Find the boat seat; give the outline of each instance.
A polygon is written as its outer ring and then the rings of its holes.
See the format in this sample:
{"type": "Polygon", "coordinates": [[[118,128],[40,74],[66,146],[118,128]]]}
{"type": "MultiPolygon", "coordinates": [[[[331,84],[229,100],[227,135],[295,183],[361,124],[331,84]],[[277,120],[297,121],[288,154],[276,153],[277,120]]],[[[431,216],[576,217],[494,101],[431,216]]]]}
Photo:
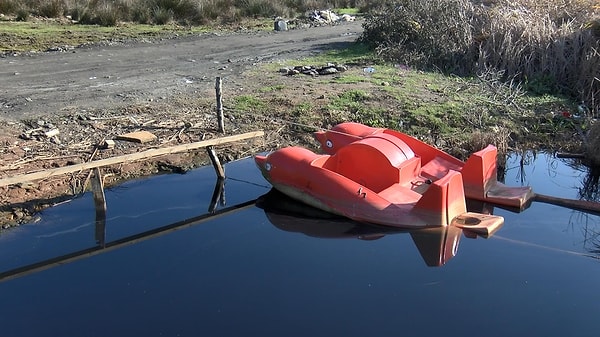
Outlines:
{"type": "Polygon", "coordinates": [[[410,189],[402,185],[398,184],[394,184],[383,190],[378,193],[381,197],[394,204],[415,204],[422,196],[421,194],[410,189]]]}
{"type": "Polygon", "coordinates": [[[443,177],[448,173],[450,169],[457,171],[461,171],[462,167],[444,159],[444,158],[437,156],[432,160],[430,161],[421,168],[421,174],[423,177],[435,180],[441,179],[443,177]]]}
{"type": "Polygon", "coordinates": [[[403,142],[397,138],[386,134],[377,134],[354,142],[341,148],[327,160],[323,167],[342,175],[368,188],[377,193],[395,184],[407,184],[416,176],[420,168],[420,158],[416,157],[410,148],[403,142]]]}

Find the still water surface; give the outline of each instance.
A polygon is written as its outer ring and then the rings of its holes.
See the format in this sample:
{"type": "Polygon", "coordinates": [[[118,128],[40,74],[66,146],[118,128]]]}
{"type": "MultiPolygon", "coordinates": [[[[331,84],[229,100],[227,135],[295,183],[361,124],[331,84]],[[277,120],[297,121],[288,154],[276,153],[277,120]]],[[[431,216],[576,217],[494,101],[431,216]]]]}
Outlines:
{"type": "MultiPolygon", "coordinates": [[[[0,282],[0,336],[33,336],[461,336],[598,336],[596,322],[600,308],[600,261],[593,252],[600,227],[600,217],[537,202],[520,214],[496,208],[494,213],[505,217],[505,225],[490,239],[470,239],[459,233],[385,233],[381,228],[361,226],[337,219],[308,219],[270,210],[268,201],[261,200],[261,208],[251,204],[218,217],[206,219],[151,238],[89,254],[91,256],[0,282]]],[[[169,175],[133,181],[107,191],[106,245],[129,239],[132,235],[203,215],[208,211],[215,186],[214,172],[208,166],[183,175],[169,175]]],[[[90,194],[43,212],[39,222],[6,232],[0,238],[0,272],[96,247],[94,203],[90,194]]],[[[509,185],[531,184],[535,192],[576,199],[586,172],[544,155],[539,155],[522,170],[518,170],[519,157],[510,158],[505,182],[509,185]]],[[[250,159],[227,164],[224,194],[217,211],[261,197],[270,189],[250,159]]]]}

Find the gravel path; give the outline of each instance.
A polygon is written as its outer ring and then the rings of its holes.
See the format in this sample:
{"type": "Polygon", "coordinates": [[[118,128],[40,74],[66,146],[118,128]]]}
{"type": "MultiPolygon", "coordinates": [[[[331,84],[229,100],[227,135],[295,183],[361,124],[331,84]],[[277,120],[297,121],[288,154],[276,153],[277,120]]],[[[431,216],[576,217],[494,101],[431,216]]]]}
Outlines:
{"type": "Polygon", "coordinates": [[[349,22],[338,25],[315,27],[278,32],[267,32],[235,33],[223,35],[213,34],[148,42],[141,42],[80,48],[69,51],[5,57],[0,58],[0,118],[6,120],[19,120],[84,109],[103,109],[163,99],[175,94],[188,93],[203,93],[214,89],[214,77],[221,76],[224,82],[235,83],[236,75],[260,62],[299,58],[355,41],[362,31],[361,22],[349,22]]]}

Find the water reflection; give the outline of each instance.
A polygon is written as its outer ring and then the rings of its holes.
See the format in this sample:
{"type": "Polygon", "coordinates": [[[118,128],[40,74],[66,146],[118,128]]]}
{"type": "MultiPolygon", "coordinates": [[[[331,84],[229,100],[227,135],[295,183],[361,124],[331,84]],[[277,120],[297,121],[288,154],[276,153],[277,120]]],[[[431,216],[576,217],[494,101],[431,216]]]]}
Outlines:
{"type": "MultiPolygon", "coordinates": [[[[179,175],[162,176],[107,190],[107,234],[105,254],[98,254],[20,278],[0,283],[0,299],[6,308],[2,317],[2,336],[178,336],[330,336],[432,336],[444,334],[459,335],[513,336],[518,331],[530,336],[596,336],[598,328],[592,324],[600,310],[600,294],[596,291],[600,273],[600,263],[586,252],[597,250],[600,217],[548,204],[535,203],[521,214],[494,207],[487,210],[506,217],[505,225],[489,240],[468,240],[462,233],[453,248],[452,233],[404,232],[345,222],[334,218],[318,220],[316,215],[257,208],[254,202],[237,212],[215,216],[201,225],[192,225],[113,249],[112,242],[209,212],[215,185],[214,171],[210,168],[179,175]],[[304,218],[334,223],[329,232],[304,218]],[[427,267],[431,265],[446,263],[443,267],[427,267]]],[[[94,203],[90,195],[43,212],[40,222],[0,234],[0,269],[5,270],[96,245],[94,238],[94,203]]],[[[526,182],[538,192],[575,199],[585,171],[575,170],[550,157],[541,155],[526,167],[526,182]],[[549,175],[554,166],[557,174],[549,175]]],[[[253,200],[270,190],[250,160],[229,165],[225,188],[229,208],[253,200]]],[[[507,184],[519,185],[514,168],[506,173],[507,184]]],[[[517,168],[519,158],[510,158],[510,167],[517,168]]]]}
{"type": "Polygon", "coordinates": [[[600,190],[599,186],[600,174],[600,167],[590,167],[588,172],[585,176],[579,189],[579,195],[581,199],[591,201],[600,202],[600,190]]]}
{"type": "MultiPolygon", "coordinates": [[[[417,229],[404,229],[357,222],[343,217],[331,214],[296,201],[272,188],[270,192],[262,196],[257,201],[257,206],[263,209],[268,220],[277,228],[285,231],[301,233],[311,237],[331,239],[343,239],[378,240],[387,235],[398,234],[409,234],[426,265],[435,267],[444,265],[457,254],[460,240],[462,233],[468,238],[477,238],[477,234],[452,226],[417,229]]],[[[480,203],[476,205],[491,212],[488,204],[480,203]]]]}

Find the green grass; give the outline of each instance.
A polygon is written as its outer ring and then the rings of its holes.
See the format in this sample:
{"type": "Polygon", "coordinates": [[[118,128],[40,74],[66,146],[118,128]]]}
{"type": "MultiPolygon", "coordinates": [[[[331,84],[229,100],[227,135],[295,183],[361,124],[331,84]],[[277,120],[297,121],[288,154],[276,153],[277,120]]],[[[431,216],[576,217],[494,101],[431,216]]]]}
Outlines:
{"type": "Polygon", "coordinates": [[[364,44],[358,43],[351,43],[347,48],[329,51],[320,54],[305,60],[314,64],[338,63],[338,64],[365,65],[378,59],[369,48],[369,47],[364,44]]]}
{"type": "Polygon", "coordinates": [[[328,110],[338,111],[342,110],[359,111],[365,101],[369,99],[369,93],[363,90],[350,90],[343,93],[332,99],[328,106],[328,110]]]}
{"type": "Polygon", "coordinates": [[[249,112],[253,111],[262,110],[266,108],[267,104],[260,99],[254,96],[248,95],[242,95],[234,97],[234,106],[235,110],[249,112]]]}
{"type": "Polygon", "coordinates": [[[355,16],[356,15],[360,14],[360,10],[357,8],[338,8],[340,9],[335,9],[333,10],[334,12],[339,14],[340,15],[346,14],[355,16]]]}
{"type": "Polygon", "coordinates": [[[169,37],[175,35],[195,34],[208,31],[208,27],[197,27],[185,28],[175,25],[159,25],[133,24],[114,27],[107,27],[92,25],[68,24],[60,24],[50,21],[34,21],[26,22],[0,21],[0,30],[2,34],[0,38],[0,52],[44,51],[54,46],[78,46],[84,44],[110,40],[169,37]]]}
{"type": "Polygon", "coordinates": [[[277,85],[274,85],[263,87],[259,89],[259,92],[264,92],[262,93],[271,92],[280,91],[284,89],[286,85],[280,84],[277,85]]]}

